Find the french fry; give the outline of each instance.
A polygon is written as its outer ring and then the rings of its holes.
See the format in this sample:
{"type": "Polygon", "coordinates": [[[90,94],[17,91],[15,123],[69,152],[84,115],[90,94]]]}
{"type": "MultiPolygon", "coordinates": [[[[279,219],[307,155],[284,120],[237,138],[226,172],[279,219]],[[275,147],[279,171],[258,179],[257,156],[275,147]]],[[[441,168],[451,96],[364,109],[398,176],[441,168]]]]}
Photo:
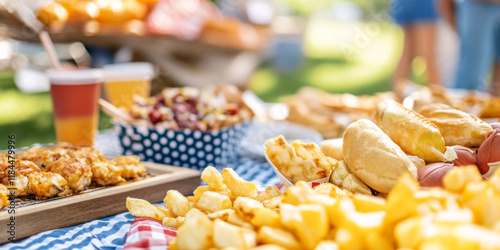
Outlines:
{"type": "Polygon", "coordinates": [[[268,186],[265,190],[266,193],[271,195],[274,199],[274,197],[278,197],[281,196],[281,191],[277,188],[279,187],[272,185],[274,186],[268,186]]]}
{"type": "Polygon", "coordinates": [[[386,225],[388,226],[389,230],[396,223],[409,217],[413,217],[417,214],[416,212],[417,202],[414,195],[419,189],[418,182],[412,177],[408,174],[404,174],[406,175],[401,176],[396,184],[388,195],[387,200],[386,209],[387,215],[384,219],[386,225]]]}
{"type": "Polygon", "coordinates": [[[232,194],[232,193],[229,189],[226,184],[222,184],[219,188],[215,189],[210,188],[210,191],[213,191],[218,193],[222,195],[228,196],[231,200],[232,201],[234,201],[236,198],[236,196],[232,194]]]}
{"type": "Polygon", "coordinates": [[[261,203],[267,200],[269,200],[273,198],[272,195],[269,194],[264,191],[264,192],[261,193],[254,199],[261,203]]]}
{"type": "Polygon", "coordinates": [[[488,182],[483,181],[479,182],[472,182],[468,183],[463,193],[462,200],[463,205],[471,210],[474,214],[475,221],[480,225],[482,225],[488,228],[493,228],[496,222],[500,220],[500,195],[490,186],[488,182]]]}
{"type": "Polygon", "coordinates": [[[500,168],[497,168],[490,179],[490,182],[493,188],[500,194],[500,168]]]}
{"type": "Polygon", "coordinates": [[[286,249],[280,246],[276,245],[268,244],[264,244],[266,245],[260,245],[256,247],[252,248],[252,250],[286,250],[286,249]]]}
{"type": "Polygon", "coordinates": [[[224,168],[222,172],[222,175],[225,183],[231,192],[233,194],[238,197],[238,196],[249,197],[254,198],[257,194],[257,187],[252,183],[244,180],[239,176],[236,173],[233,169],[228,168],[224,168]]]}
{"type": "Polygon", "coordinates": [[[322,205],[327,213],[329,219],[332,220],[336,220],[339,218],[335,218],[333,213],[336,202],[337,204],[337,199],[329,197],[324,195],[318,194],[314,194],[307,197],[305,203],[308,204],[317,204],[322,205]]]}
{"type": "Polygon", "coordinates": [[[313,194],[313,189],[306,183],[302,181],[298,181],[295,186],[290,187],[286,189],[283,195],[283,199],[282,202],[291,204],[296,205],[300,204],[305,202],[307,196],[313,194]]]}
{"type": "Polygon", "coordinates": [[[179,192],[175,190],[169,190],[164,200],[165,203],[170,212],[175,216],[185,216],[186,214],[190,209],[190,207],[188,199],[183,195],[179,192]]]}
{"type": "Polygon", "coordinates": [[[162,224],[165,226],[173,228],[178,228],[178,223],[177,218],[169,217],[164,217],[162,221],[162,224]]]}
{"type": "Polygon", "coordinates": [[[235,200],[234,205],[235,212],[239,215],[239,216],[244,217],[249,221],[250,219],[254,217],[257,209],[264,208],[264,206],[259,202],[253,199],[252,199],[245,197],[239,197],[235,200]]]}
{"type": "Polygon", "coordinates": [[[292,224],[297,237],[302,246],[306,249],[312,249],[324,238],[325,238],[328,232],[329,226],[328,218],[325,209],[322,205],[316,204],[302,204],[298,206],[298,212],[301,216],[294,216],[292,219],[292,224]]]}
{"type": "Polygon", "coordinates": [[[385,211],[386,201],[385,199],[369,195],[358,194],[354,194],[353,198],[352,199],[357,211],[366,213],[370,212],[385,211]]]}
{"type": "Polygon", "coordinates": [[[229,216],[235,213],[234,209],[224,209],[226,210],[222,210],[218,211],[208,214],[208,216],[211,220],[220,219],[224,221],[227,221],[229,216]]]}
{"type": "Polygon", "coordinates": [[[216,247],[221,248],[229,247],[233,247],[237,249],[246,249],[251,248],[256,246],[256,233],[253,231],[248,229],[235,226],[221,220],[217,218],[214,222],[213,235],[213,241],[216,247]]]}
{"type": "Polygon", "coordinates": [[[251,220],[251,224],[256,227],[268,226],[278,228],[281,226],[279,214],[274,210],[269,208],[259,208],[254,211],[254,216],[251,220]]]}
{"type": "Polygon", "coordinates": [[[176,241],[177,247],[180,249],[206,249],[211,246],[213,231],[214,228],[213,223],[206,214],[200,214],[185,222],[183,226],[178,229],[176,241]]]}
{"type": "Polygon", "coordinates": [[[222,176],[219,171],[215,168],[211,166],[207,166],[203,171],[201,175],[201,179],[207,183],[209,187],[213,190],[216,190],[224,184],[222,176]]]}
{"type": "Polygon", "coordinates": [[[390,250],[394,249],[393,243],[390,241],[379,232],[370,232],[365,238],[365,248],[369,250],[390,250]]]}
{"type": "Polygon", "coordinates": [[[186,219],[185,217],[178,217],[176,218],[177,222],[177,226],[180,227],[185,223],[186,219]]]}
{"type": "MultiPolygon", "coordinates": [[[[345,193],[341,189],[330,183],[321,184],[313,189],[306,182],[298,182],[281,194],[276,187],[270,187],[263,192],[266,196],[262,203],[257,200],[265,196],[238,197],[232,202],[228,196],[217,192],[210,187],[198,188],[192,200],[198,197],[197,203],[182,216],[174,211],[179,211],[179,204],[194,203],[177,192],[167,192],[167,208],[154,206],[144,200],[127,198],[127,207],[133,215],[158,219],[166,226],[178,228],[177,239],[171,243],[171,249],[197,249],[210,250],[215,248],[224,250],[243,249],[277,250],[288,249],[364,249],[368,250],[411,249],[500,249],[500,195],[491,181],[484,181],[474,176],[464,176],[474,169],[463,167],[449,179],[454,186],[451,191],[435,188],[420,189],[418,182],[408,175],[403,175],[387,196],[387,200],[369,195],[345,193]]],[[[217,189],[230,191],[229,186],[224,183],[217,189]]]]}
{"type": "Polygon", "coordinates": [[[159,209],[145,200],[127,197],[126,202],[126,206],[130,213],[135,216],[140,217],[144,217],[154,219],[160,221],[162,221],[165,216],[165,214],[159,209]]]}
{"type": "Polygon", "coordinates": [[[331,240],[324,240],[319,243],[318,244],[315,248],[315,250],[326,250],[324,249],[337,250],[341,248],[339,246],[335,241],[331,240]]]}
{"type": "Polygon", "coordinates": [[[177,245],[177,241],[175,237],[169,244],[170,250],[179,250],[178,246],[177,245]]]}
{"type": "Polygon", "coordinates": [[[206,213],[204,213],[198,209],[197,208],[193,208],[189,210],[188,213],[186,213],[185,219],[186,221],[196,217],[197,216],[205,214],[206,213]]]}
{"type": "Polygon", "coordinates": [[[165,207],[157,206],[155,207],[164,213],[166,217],[171,217],[173,216],[169,209],[165,207]]]}
{"type": "Polygon", "coordinates": [[[197,203],[203,193],[207,191],[210,191],[210,188],[206,186],[200,186],[196,188],[193,193],[194,196],[193,201],[195,204],[197,203]]]}
{"type": "Polygon", "coordinates": [[[287,229],[291,231],[294,229],[293,222],[295,220],[299,220],[295,218],[300,216],[297,206],[288,204],[286,203],[281,203],[279,208],[279,212],[281,221],[281,224],[287,229]]]}
{"type": "Polygon", "coordinates": [[[265,190],[256,197],[256,200],[262,203],[264,201],[269,200],[273,198],[281,196],[281,191],[275,186],[268,186],[265,190]]]}
{"type": "Polygon", "coordinates": [[[362,250],[363,248],[363,242],[361,238],[353,232],[350,232],[349,230],[342,228],[340,228],[335,230],[335,242],[339,245],[339,249],[343,249],[362,250]]]}
{"type": "Polygon", "coordinates": [[[365,213],[355,211],[350,212],[346,212],[340,220],[339,225],[340,228],[344,228],[349,230],[349,231],[359,235],[360,238],[367,239],[365,238],[370,232],[374,232],[378,233],[381,232],[383,222],[385,215],[385,211],[365,213]]]}
{"type": "Polygon", "coordinates": [[[356,211],[356,209],[352,199],[345,197],[338,199],[336,203],[334,204],[333,208],[328,210],[328,215],[330,222],[331,225],[335,227],[339,227],[341,222],[346,215],[352,212],[356,211]]]}
{"type": "Polygon", "coordinates": [[[282,229],[270,227],[268,226],[264,226],[259,229],[257,236],[258,242],[266,244],[273,244],[278,245],[286,249],[294,250],[295,249],[302,249],[300,244],[293,234],[289,232],[282,229]]]}
{"type": "Polygon", "coordinates": [[[468,183],[473,182],[479,182],[483,180],[480,173],[476,166],[466,166],[464,167],[456,168],[452,168],[445,176],[442,181],[444,186],[446,190],[453,192],[461,193],[464,190],[468,183]]]}
{"type": "Polygon", "coordinates": [[[269,200],[266,200],[261,203],[267,208],[271,208],[276,210],[279,209],[280,204],[282,200],[282,198],[280,195],[279,197],[275,197],[269,200]]]}
{"type": "Polygon", "coordinates": [[[226,209],[232,208],[232,203],[229,197],[220,194],[212,191],[207,191],[202,194],[200,198],[196,204],[196,207],[202,211],[210,213],[226,209]]]}
{"type": "Polygon", "coordinates": [[[239,215],[235,212],[233,213],[229,213],[228,217],[227,218],[227,222],[241,227],[253,230],[254,228],[254,227],[250,222],[246,220],[246,218],[239,215]]]}
{"type": "Polygon", "coordinates": [[[188,196],[185,198],[187,198],[189,202],[195,202],[194,196],[188,196]]]}
{"type": "Polygon", "coordinates": [[[343,197],[351,194],[350,193],[350,192],[335,185],[329,182],[324,182],[326,183],[322,183],[314,188],[314,192],[317,194],[323,194],[333,198],[343,197]]]}

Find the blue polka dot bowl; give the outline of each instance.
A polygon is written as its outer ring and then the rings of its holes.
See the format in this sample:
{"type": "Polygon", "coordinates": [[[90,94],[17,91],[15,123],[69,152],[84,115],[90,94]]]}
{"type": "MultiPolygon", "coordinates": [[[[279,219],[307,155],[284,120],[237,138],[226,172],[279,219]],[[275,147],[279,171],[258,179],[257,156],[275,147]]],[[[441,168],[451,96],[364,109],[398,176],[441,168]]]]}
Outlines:
{"type": "Polygon", "coordinates": [[[198,170],[202,170],[209,165],[217,167],[222,167],[226,164],[235,160],[239,153],[241,146],[241,142],[250,127],[251,121],[247,121],[215,131],[202,131],[185,129],[183,130],[173,130],[157,128],[150,128],[143,126],[136,126],[125,124],[115,123],[115,128],[118,132],[123,155],[138,155],[143,161],[147,161],[176,166],[180,166],[198,170]]]}

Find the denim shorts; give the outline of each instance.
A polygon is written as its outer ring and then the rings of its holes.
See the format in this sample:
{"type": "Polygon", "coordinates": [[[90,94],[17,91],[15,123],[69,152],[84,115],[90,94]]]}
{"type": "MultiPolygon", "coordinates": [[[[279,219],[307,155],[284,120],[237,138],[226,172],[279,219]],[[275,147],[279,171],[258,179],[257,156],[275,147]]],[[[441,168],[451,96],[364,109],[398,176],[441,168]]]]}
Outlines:
{"type": "Polygon", "coordinates": [[[455,84],[456,88],[483,90],[487,90],[488,86],[488,75],[494,62],[500,63],[500,3],[492,3],[469,0],[458,1],[456,20],[460,42],[459,61],[456,75],[455,84]]]}
{"type": "Polygon", "coordinates": [[[436,4],[437,4],[435,0],[392,0],[390,7],[390,11],[393,18],[396,23],[403,26],[423,22],[435,22],[438,18],[438,14],[436,8],[436,4]]]}

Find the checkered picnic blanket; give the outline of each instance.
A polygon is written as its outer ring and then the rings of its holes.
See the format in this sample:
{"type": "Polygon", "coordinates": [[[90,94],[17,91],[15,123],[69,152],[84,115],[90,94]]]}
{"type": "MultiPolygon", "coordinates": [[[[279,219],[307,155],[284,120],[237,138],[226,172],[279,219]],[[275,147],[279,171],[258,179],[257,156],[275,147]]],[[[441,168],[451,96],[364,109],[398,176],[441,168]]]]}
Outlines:
{"type": "Polygon", "coordinates": [[[177,229],[170,228],[163,226],[161,222],[152,219],[146,218],[136,218],[133,222],[128,233],[124,248],[124,249],[129,250],[149,249],[152,250],[165,250],[165,249],[173,239],[175,239],[177,233],[177,229]]]}

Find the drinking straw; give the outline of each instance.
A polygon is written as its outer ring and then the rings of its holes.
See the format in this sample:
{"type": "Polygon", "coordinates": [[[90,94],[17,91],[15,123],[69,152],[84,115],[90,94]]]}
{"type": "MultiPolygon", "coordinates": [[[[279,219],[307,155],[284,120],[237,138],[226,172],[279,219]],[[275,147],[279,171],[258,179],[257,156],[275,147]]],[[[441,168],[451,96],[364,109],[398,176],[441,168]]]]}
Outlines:
{"type": "Polygon", "coordinates": [[[133,120],[128,113],[118,108],[112,104],[101,98],[97,101],[101,107],[103,111],[103,112],[112,117],[123,121],[127,123],[131,123],[133,120]]]}
{"type": "Polygon", "coordinates": [[[60,70],[61,68],[60,61],[55,49],[54,45],[47,31],[44,30],[39,33],[39,37],[44,48],[49,57],[51,63],[53,68],[56,70],[60,70]]]}
{"type": "Polygon", "coordinates": [[[60,61],[55,49],[54,45],[48,33],[44,30],[44,26],[36,17],[31,9],[26,5],[25,1],[16,1],[12,2],[14,7],[15,13],[17,15],[18,19],[22,21],[25,25],[33,31],[38,34],[42,44],[45,50],[48,55],[53,68],[56,70],[60,70],[61,68],[60,61]]]}

